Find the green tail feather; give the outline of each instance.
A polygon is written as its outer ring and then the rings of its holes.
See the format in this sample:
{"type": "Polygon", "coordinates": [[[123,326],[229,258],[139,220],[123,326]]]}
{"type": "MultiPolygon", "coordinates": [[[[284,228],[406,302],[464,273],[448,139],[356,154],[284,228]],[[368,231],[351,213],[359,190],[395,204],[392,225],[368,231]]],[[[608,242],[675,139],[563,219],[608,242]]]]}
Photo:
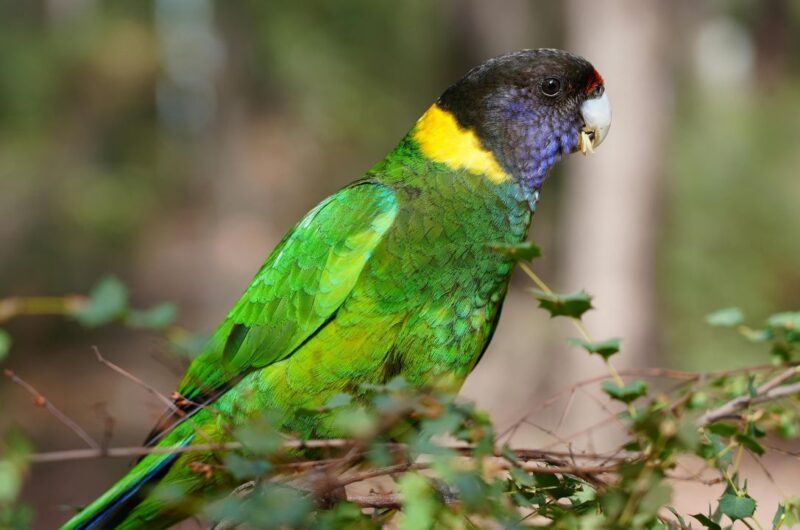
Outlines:
{"type": "MultiPolygon", "coordinates": [[[[145,457],[121,480],[100,497],[65,524],[61,530],[102,530],[132,528],[143,528],[139,523],[130,524],[124,522],[131,511],[138,506],[147,498],[146,502],[153,505],[148,510],[156,513],[166,508],[166,504],[147,497],[146,490],[157,482],[170,468],[180,455],[176,454],[158,454],[145,457]]],[[[169,518],[159,518],[159,524],[166,523],[165,528],[183,517],[178,515],[174,522],[169,518]]],[[[181,447],[189,444],[195,438],[192,433],[176,445],[181,447]]]]}

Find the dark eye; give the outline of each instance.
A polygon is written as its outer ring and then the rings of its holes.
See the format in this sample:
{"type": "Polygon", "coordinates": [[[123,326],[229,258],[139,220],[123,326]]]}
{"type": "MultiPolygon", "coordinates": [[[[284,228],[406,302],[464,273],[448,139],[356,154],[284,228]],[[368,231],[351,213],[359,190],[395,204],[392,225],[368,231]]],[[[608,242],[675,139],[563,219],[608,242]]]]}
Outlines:
{"type": "Polygon", "coordinates": [[[559,78],[553,77],[548,77],[542,82],[541,87],[541,91],[545,96],[552,97],[558,95],[561,89],[561,82],[559,78]]]}

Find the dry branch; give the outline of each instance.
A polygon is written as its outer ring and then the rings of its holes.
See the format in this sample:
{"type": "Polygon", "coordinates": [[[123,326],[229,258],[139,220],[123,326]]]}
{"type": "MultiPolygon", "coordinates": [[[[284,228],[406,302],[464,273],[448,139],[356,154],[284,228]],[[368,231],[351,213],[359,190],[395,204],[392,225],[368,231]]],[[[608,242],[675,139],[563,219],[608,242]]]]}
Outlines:
{"type": "Polygon", "coordinates": [[[40,296],[30,297],[12,297],[0,299],[0,322],[4,322],[19,316],[28,315],[73,315],[86,305],[87,300],[86,296],[76,295],[61,297],[40,296]]]}
{"type": "Polygon", "coordinates": [[[738,418],[738,413],[752,405],[776,400],[800,394],[800,382],[787,385],[782,384],[800,374],[800,367],[796,366],[785,371],[759,387],[754,394],[744,395],[729,401],[721,406],[707,412],[699,417],[696,422],[698,427],[702,427],[720,420],[738,418]]]}
{"type": "Polygon", "coordinates": [[[178,409],[171,399],[160,392],[154,387],[150,385],[138,377],[112,362],[106,359],[100,352],[98,346],[93,346],[92,348],[95,354],[97,361],[141,387],[161,401],[172,411],[177,411],[178,409]]]}
{"type": "Polygon", "coordinates": [[[40,392],[10,369],[6,369],[2,372],[14,383],[20,386],[33,396],[35,406],[45,409],[60,422],[67,427],[79,437],[94,451],[100,449],[100,444],[89,435],[76,421],[72,419],[58,408],[40,392]]]}

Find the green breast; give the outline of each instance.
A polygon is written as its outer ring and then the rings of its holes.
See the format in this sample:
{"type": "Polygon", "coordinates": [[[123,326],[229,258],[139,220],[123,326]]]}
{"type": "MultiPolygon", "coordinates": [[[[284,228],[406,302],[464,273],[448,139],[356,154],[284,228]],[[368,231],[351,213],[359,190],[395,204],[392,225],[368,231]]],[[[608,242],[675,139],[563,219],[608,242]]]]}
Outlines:
{"type": "MultiPolygon", "coordinates": [[[[400,207],[397,217],[365,266],[351,294],[331,321],[290,357],[246,378],[238,388],[252,387],[253,400],[246,404],[255,411],[273,407],[283,411],[284,429],[308,436],[339,436],[319,414],[309,415],[302,410],[316,410],[334,395],[342,392],[357,393],[364,383],[379,384],[399,376],[416,385],[443,384],[456,391],[484,351],[494,330],[514,263],[504,255],[489,250],[489,243],[516,243],[524,240],[532,216],[523,190],[513,182],[494,184],[482,176],[453,170],[423,158],[412,140],[406,139],[389,157],[370,171],[364,179],[382,182],[395,191],[400,207]]],[[[225,409],[226,395],[218,403],[225,409]]]]}
{"type": "Polygon", "coordinates": [[[364,290],[381,311],[406,311],[406,319],[393,352],[395,370],[409,380],[422,382],[440,374],[452,374],[462,381],[472,368],[489,340],[513,265],[507,257],[487,248],[490,243],[516,243],[525,239],[531,215],[523,190],[513,181],[496,184],[482,176],[463,171],[453,171],[441,164],[428,161],[416,149],[412,139],[402,143],[396,159],[390,157],[385,167],[376,169],[375,175],[396,190],[401,207],[394,226],[368,266],[369,281],[364,284],[364,290]]]}

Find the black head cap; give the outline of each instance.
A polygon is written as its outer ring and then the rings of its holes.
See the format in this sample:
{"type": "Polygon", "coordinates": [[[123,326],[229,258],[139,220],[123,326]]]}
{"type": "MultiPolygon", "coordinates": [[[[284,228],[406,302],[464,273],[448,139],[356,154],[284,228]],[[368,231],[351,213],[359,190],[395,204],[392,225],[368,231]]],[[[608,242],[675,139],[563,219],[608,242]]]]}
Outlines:
{"type": "Polygon", "coordinates": [[[553,157],[574,151],[577,145],[578,134],[583,124],[580,105],[588,99],[599,97],[603,92],[603,80],[594,68],[587,60],[565,51],[553,49],[536,49],[519,51],[491,59],[473,69],[444,92],[437,102],[438,106],[453,114],[461,127],[473,130],[485,148],[491,150],[508,171],[524,178],[538,178],[541,166],[553,157]]]}

